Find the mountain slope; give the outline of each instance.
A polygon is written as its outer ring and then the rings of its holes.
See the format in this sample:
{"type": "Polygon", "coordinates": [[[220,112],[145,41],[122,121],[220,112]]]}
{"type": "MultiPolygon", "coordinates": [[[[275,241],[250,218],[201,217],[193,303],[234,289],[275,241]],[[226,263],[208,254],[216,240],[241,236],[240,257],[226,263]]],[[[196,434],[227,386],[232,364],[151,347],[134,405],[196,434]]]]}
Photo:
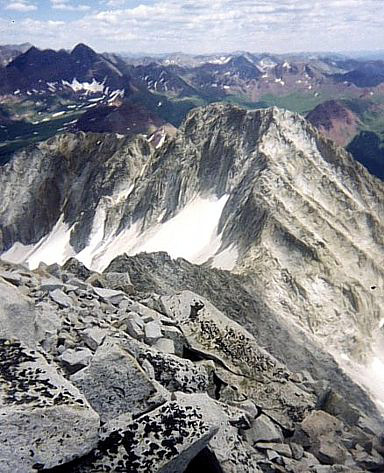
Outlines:
{"type": "MultiPolygon", "coordinates": [[[[0,186],[3,196],[0,213],[3,224],[0,240],[4,258],[37,266],[40,260],[52,263],[75,255],[88,266],[102,270],[119,254],[166,250],[174,257],[182,256],[196,263],[204,263],[244,275],[251,286],[261,294],[267,307],[309,334],[317,343],[343,357],[344,367],[352,373],[358,361],[372,360],[372,371],[381,359],[374,344],[383,321],[384,253],[383,246],[384,184],[372,176],[347,153],[327,140],[299,115],[274,109],[249,112],[232,106],[215,105],[190,112],[175,138],[166,138],[154,147],[143,136],[130,141],[111,135],[61,135],[38,147],[15,156],[11,162],[0,170],[0,186]]],[[[375,394],[380,397],[383,386],[378,381],[375,394]]]]}
{"type": "Polygon", "coordinates": [[[79,84],[96,82],[108,86],[112,89],[125,89],[128,95],[130,91],[129,79],[125,76],[110,62],[101,55],[96,53],[86,45],[79,44],[69,53],[63,50],[58,51],[50,50],[42,50],[32,47],[16,58],[4,68],[0,70],[0,93],[4,94],[32,90],[46,90],[55,86],[62,88],[65,83],[72,84],[76,80],[79,84]]]}
{"type": "Polygon", "coordinates": [[[313,124],[317,128],[326,136],[331,139],[337,144],[341,146],[346,146],[355,136],[358,132],[360,123],[359,117],[355,114],[340,101],[330,100],[319,105],[306,116],[307,120],[313,124]]]}

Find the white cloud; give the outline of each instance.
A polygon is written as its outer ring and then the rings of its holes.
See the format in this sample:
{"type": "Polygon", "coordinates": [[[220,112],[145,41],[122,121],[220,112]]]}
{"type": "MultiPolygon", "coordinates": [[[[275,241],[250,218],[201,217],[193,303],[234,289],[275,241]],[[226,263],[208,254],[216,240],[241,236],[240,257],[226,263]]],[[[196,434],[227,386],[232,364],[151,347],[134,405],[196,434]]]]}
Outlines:
{"type": "Polygon", "coordinates": [[[37,10],[37,6],[33,4],[31,4],[23,0],[12,2],[11,2],[5,6],[5,10],[21,12],[28,12],[32,11],[37,10]]]}
{"type": "MultiPolygon", "coordinates": [[[[43,21],[39,32],[33,33],[38,40],[37,44],[53,47],[71,47],[77,42],[84,42],[101,51],[132,51],[159,52],[182,51],[198,53],[239,50],[280,52],[312,50],[328,50],[375,49],[383,45],[384,33],[381,22],[384,12],[384,2],[380,0],[195,0],[158,0],[150,4],[142,0],[108,0],[97,3],[99,9],[86,11],[83,17],[56,28],[54,40],[50,34],[50,25],[45,32],[43,21]]],[[[68,0],[51,0],[52,7],[61,10],[88,6],[72,3],[68,0]]],[[[12,34],[26,40],[31,40],[20,25],[12,34]]]]}
{"type": "Polygon", "coordinates": [[[72,11],[86,11],[91,10],[89,9],[92,8],[87,5],[82,4],[78,5],[74,5],[69,2],[69,0],[50,0],[51,2],[51,6],[52,8],[57,10],[72,11]]]}

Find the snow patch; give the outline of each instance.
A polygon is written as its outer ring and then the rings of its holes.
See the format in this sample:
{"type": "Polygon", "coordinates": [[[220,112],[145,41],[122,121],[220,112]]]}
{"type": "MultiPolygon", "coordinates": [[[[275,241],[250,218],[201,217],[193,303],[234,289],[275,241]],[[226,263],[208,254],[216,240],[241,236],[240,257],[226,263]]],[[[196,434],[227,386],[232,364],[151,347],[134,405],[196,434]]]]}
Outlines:
{"type": "Polygon", "coordinates": [[[142,220],[136,222],[127,229],[105,242],[100,250],[95,253],[90,268],[101,271],[117,256],[125,253],[132,255],[142,252],[166,251],[173,258],[182,257],[196,264],[201,264],[213,256],[219,249],[221,245],[221,239],[218,233],[218,226],[221,215],[229,196],[225,195],[219,199],[215,197],[205,198],[198,196],[188,203],[177,215],[166,222],[157,224],[141,233],[142,220]]]}
{"type": "Polygon", "coordinates": [[[356,362],[349,357],[343,354],[342,355],[338,354],[336,356],[338,362],[343,369],[351,378],[368,392],[380,411],[384,414],[384,336],[380,334],[377,339],[375,344],[373,347],[373,353],[371,357],[365,365],[360,364],[356,362]]]}
{"type": "Polygon", "coordinates": [[[226,64],[231,60],[232,56],[221,56],[220,58],[214,59],[209,60],[208,63],[213,64],[218,64],[222,65],[226,64]]]}
{"type": "Polygon", "coordinates": [[[103,92],[105,87],[105,81],[102,82],[104,83],[100,83],[94,79],[93,79],[91,83],[87,82],[79,82],[75,77],[70,84],[68,81],[62,81],[62,84],[71,88],[75,92],[85,91],[87,93],[85,94],[91,93],[93,93],[91,94],[103,92]]]}
{"type": "Polygon", "coordinates": [[[42,238],[37,244],[27,246],[17,242],[7,252],[3,253],[1,257],[3,260],[18,264],[27,263],[30,269],[34,269],[38,267],[39,263],[42,262],[49,264],[57,263],[61,265],[70,257],[75,255],[70,243],[71,228],[64,221],[64,217],[62,214],[50,233],[42,238]]]}
{"type": "Polygon", "coordinates": [[[239,254],[236,245],[232,244],[227,248],[213,257],[211,264],[212,267],[219,269],[231,271],[235,267],[239,254]]]}

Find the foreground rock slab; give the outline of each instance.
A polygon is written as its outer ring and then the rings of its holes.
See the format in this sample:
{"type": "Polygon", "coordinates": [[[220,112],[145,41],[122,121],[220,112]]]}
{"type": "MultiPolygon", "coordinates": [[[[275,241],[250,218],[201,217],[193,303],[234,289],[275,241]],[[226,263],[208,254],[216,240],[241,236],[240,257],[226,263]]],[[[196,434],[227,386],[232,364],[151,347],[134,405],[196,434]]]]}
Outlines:
{"type": "Polygon", "coordinates": [[[183,472],[189,463],[208,443],[217,430],[217,426],[211,424],[204,419],[203,413],[198,406],[181,404],[172,400],[157,409],[134,420],[128,415],[123,415],[111,422],[101,433],[101,440],[96,450],[86,458],[66,471],[73,473],[122,472],[129,473],[170,473],[183,472]]]}
{"type": "Polygon", "coordinates": [[[103,420],[109,420],[127,412],[136,415],[143,413],[158,404],[161,399],[157,398],[153,399],[157,392],[156,388],[134,358],[128,353],[112,338],[107,338],[97,351],[89,366],[72,376],[71,380],[81,391],[85,395],[92,406],[100,415],[103,420]]]}
{"type": "Polygon", "coordinates": [[[62,464],[86,454],[96,446],[98,438],[99,417],[78,390],[60,375],[54,367],[49,365],[42,355],[27,347],[20,341],[0,339],[0,472],[5,473],[25,473],[62,464]]]}

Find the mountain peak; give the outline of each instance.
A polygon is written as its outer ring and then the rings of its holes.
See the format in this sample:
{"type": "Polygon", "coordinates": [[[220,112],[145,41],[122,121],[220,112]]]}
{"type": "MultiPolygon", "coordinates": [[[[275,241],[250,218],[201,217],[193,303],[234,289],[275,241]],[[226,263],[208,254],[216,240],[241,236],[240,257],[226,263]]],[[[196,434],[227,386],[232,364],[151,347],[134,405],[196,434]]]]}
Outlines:
{"type": "Polygon", "coordinates": [[[72,56],[76,58],[80,58],[82,59],[88,57],[95,57],[97,54],[93,49],[86,45],[82,43],[78,43],[73,49],[71,53],[72,56]]]}

